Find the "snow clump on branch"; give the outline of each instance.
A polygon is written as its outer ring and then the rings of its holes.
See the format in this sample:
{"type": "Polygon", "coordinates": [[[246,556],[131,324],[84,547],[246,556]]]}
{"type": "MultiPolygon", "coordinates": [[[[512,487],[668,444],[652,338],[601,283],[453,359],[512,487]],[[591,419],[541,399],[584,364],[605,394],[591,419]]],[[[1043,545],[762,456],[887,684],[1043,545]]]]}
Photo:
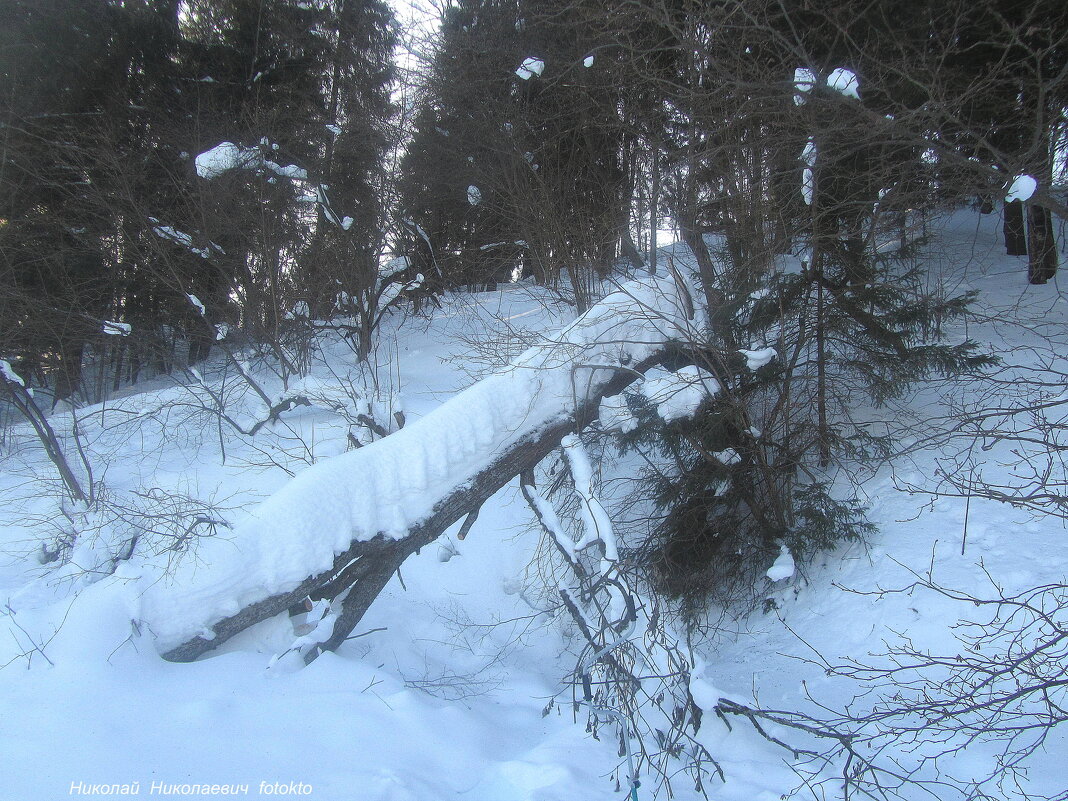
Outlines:
{"type": "Polygon", "coordinates": [[[824,85],[831,90],[846,97],[859,100],[859,80],[855,73],[848,69],[839,67],[831,71],[824,82],[812,68],[797,67],[794,74],[794,86],[795,90],[794,101],[797,106],[806,103],[808,94],[818,86],[824,85]]]}
{"type": "Polygon", "coordinates": [[[533,77],[542,75],[545,66],[544,61],[533,57],[527,57],[515,71],[515,74],[523,80],[528,80],[533,77]]]}
{"type": "Polygon", "coordinates": [[[1017,176],[1012,183],[1005,198],[1005,202],[1021,201],[1025,202],[1031,198],[1037,188],[1037,182],[1035,178],[1029,175],[1023,174],[1017,176]]]}

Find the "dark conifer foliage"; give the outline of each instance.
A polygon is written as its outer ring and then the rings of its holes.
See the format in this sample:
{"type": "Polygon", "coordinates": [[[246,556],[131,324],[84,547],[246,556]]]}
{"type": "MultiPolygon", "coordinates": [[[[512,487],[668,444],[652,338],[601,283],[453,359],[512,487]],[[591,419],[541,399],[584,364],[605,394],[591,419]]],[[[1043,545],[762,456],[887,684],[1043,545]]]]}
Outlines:
{"type": "MultiPolygon", "coordinates": [[[[919,380],[981,369],[991,363],[968,342],[950,348],[938,340],[943,327],[967,315],[969,297],[946,297],[925,289],[927,263],[922,238],[923,216],[970,201],[981,191],[1004,193],[1014,174],[1033,174],[1041,187],[1051,187],[1049,171],[1024,151],[1007,151],[992,143],[1014,130],[1028,131],[1032,148],[1064,126],[1019,105],[1021,62],[1068,35],[1054,12],[1047,40],[1016,52],[1016,41],[1027,41],[1021,21],[1003,8],[918,3],[904,15],[899,4],[838,5],[741,3],[728,6],[664,2],[637,9],[631,4],[612,5],[607,16],[590,8],[589,23],[602,26],[632,85],[645,87],[654,99],[640,129],[652,153],[645,179],[660,195],[695,254],[711,315],[708,348],[694,356],[721,384],[721,394],[689,423],[666,424],[647,414],[645,430],[633,434],[664,458],[647,485],[665,514],[648,545],[652,579],[664,590],[693,600],[709,593],[725,599],[740,587],[748,592],[781,543],[799,556],[864,530],[859,510],[832,510],[826,470],[880,445],[842,422],[857,402],[881,404],[919,380]],[[1002,54],[965,83],[963,65],[972,47],[953,33],[983,15],[982,32],[1002,54]],[[772,346],[777,357],[755,373],[736,362],[738,350],[772,346]],[[810,524],[818,507],[835,525],[810,524]],[[1017,87],[1009,102],[998,87],[1017,87]],[[983,115],[964,112],[985,103],[983,115]]],[[[1028,237],[1049,241],[1042,221],[1051,208],[1036,196],[1028,214],[1028,237]]],[[[1045,97],[1063,97],[1064,77],[1037,69],[1045,97]]],[[[1056,251],[1046,244],[1047,261],[1029,277],[1052,276],[1056,251]]]]}
{"type": "Polygon", "coordinates": [[[440,39],[426,76],[413,138],[402,168],[402,205],[410,221],[407,245],[424,272],[442,271],[446,283],[473,284],[506,280],[517,267],[542,282],[566,287],[565,294],[582,309],[590,303],[596,277],[606,275],[622,238],[629,238],[627,157],[619,113],[623,91],[609,57],[598,57],[598,39],[577,10],[534,2],[459,2],[443,11],[440,39]]]}
{"type": "Polygon", "coordinates": [[[21,358],[30,374],[50,370],[58,400],[78,390],[86,346],[103,346],[101,319],[114,316],[130,300],[123,289],[132,283],[137,269],[125,260],[121,240],[129,223],[128,195],[157,162],[153,141],[155,121],[148,107],[167,87],[161,69],[175,43],[176,7],[163,4],[126,11],[103,3],[51,2],[5,3],[0,48],[4,133],[3,171],[0,175],[0,228],[5,276],[3,311],[4,351],[21,358]]]}
{"type": "Polygon", "coordinates": [[[317,175],[325,186],[326,203],[319,203],[315,238],[301,262],[302,289],[310,296],[313,316],[326,317],[339,289],[353,296],[374,289],[379,257],[384,249],[392,198],[386,156],[398,139],[391,126],[394,112],[389,93],[394,78],[393,57],[395,42],[390,9],[383,2],[341,1],[327,22],[329,45],[325,88],[327,124],[319,128],[317,175]],[[348,228],[328,224],[330,213],[353,220],[348,228]]]}
{"type": "Polygon", "coordinates": [[[4,145],[0,189],[0,242],[6,281],[0,296],[3,335],[0,349],[60,399],[80,390],[85,359],[95,360],[97,382],[134,379],[147,366],[168,370],[182,341],[194,362],[207,356],[221,323],[240,325],[256,340],[279,340],[286,314],[299,301],[309,302],[317,314],[330,314],[338,293],[375,285],[386,231],[384,156],[392,144],[390,91],[395,34],[390,10],[379,0],[187,2],[13,1],[0,4],[4,145]],[[207,179],[196,172],[195,157],[226,141],[248,154],[247,163],[207,179]],[[105,320],[129,323],[138,335],[129,340],[104,333],[105,320]]]}
{"type": "Polygon", "coordinates": [[[428,64],[418,100],[413,133],[401,166],[400,203],[404,219],[406,252],[422,273],[445,287],[507,280],[522,252],[519,221],[511,214],[503,184],[508,174],[530,168],[518,152],[515,137],[519,122],[514,96],[519,47],[517,39],[518,13],[515,3],[474,1],[451,4],[443,10],[439,40],[428,64]]]}

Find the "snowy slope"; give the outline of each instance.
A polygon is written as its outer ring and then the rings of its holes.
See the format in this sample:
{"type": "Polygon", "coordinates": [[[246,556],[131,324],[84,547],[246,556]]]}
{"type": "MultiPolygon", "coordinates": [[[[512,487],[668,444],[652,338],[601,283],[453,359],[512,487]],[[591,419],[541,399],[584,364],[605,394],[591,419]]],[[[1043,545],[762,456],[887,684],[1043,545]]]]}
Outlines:
{"type": "MultiPolygon", "coordinates": [[[[827,667],[855,660],[870,665],[887,665],[886,652],[906,644],[951,658],[967,652],[960,638],[969,633],[961,621],[989,621],[993,613],[964,600],[953,600],[921,584],[929,583],[981,599],[1006,597],[1040,585],[1068,582],[1068,554],[1063,521],[981,498],[932,497],[921,490],[947,490],[939,472],[952,473],[957,465],[950,455],[965,451],[977,461],[973,478],[1017,484],[1027,476],[989,439],[978,447],[965,439],[942,448],[923,447],[924,423],[947,413],[949,401],[1006,409],[1024,400],[1010,376],[1036,376],[1035,370],[1057,369],[1068,333],[1068,301],[1056,285],[1030,286],[1026,280],[1026,258],[1006,257],[1000,242],[1001,219],[962,212],[936,228],[933,247],[942,279],[953,291],[980,290],[979,318],[946,333],[947,339],[971,337],[999,354],[1005,363],[998,388],[980,382],[960,392],[936,382],[920,386],[903,404],[857,414],[857,418],[878,431],[914,423],[914,450],[865,480],[860,491],[879,532],[870,543],[826,554],[786,587],[770,593],[780,604],[776,612],[747,619],[709,648],[707,674],[717,687],[734,697],[757,698],[765,708],[799,710],[821,719],[829,716],[824,707],[866,713],[893,690],[828,675],[827,667]]],[[[1068,791],[1068,731],[1055,731],[1033,759],[1027,792],[1051,797],[1068,791]]],[[[995,766],[998,750],[978,741],[968,751],[940,761],[943,774],[961,779],[985,777],[995,766]]],[[[918,746],[896,739],[886,757],[912,768],[920,755],[946,750],[922,737],[918,746]]],[[[802,747],[813,747],[813,741],[781,728],[776,733],[802,747]]],[[[1064,395],[1055,373],[1038,376],[1052,382],[1047,397],[1064,395]]],[[[935,788],[934,798],[959,798],[950,788],[935,788]]],[[[1013,789],[991,787],[994,797],[1013,798],[1013,789]]],[[[914,789],[905,797],[933,797],[914,789]]],[[[929,764],[922,776],[938,777],[929,764]]],[[[1050,416],[1064,419],[1055,407],[1050,416]]]]}
{"type": "MultiPolygon", "coordinates": [[[[286,660],[267,667],[294,639],[289,619],[268,620],[197,663],[175,666],[159,659],[154,640],[130,622],[152,614],[158,629],[167,618],[183,621],[172,637],[191,626],[172,585],[143,590],[150,560],[121,567],[116,579],[89,583],[70,570],[41,567],[33,557],[34,540],[57,505],[47,486],[49,467],[30,439],[9,431],[0,460],[0,490],[3,494],[0,595],[12,611],[1,620],[0,686],[0,801],[71,798],[72,785],[138,785],[140,795],[152,795],[152,784],[188,786],[184,798],[203,785],[248,785],[247,796],[259,797],[280,783],[303,783],[315,799],[377,801],[620,799],[621,759],[611,738],[590,739],[565,702],[541,716],[573,662],[566,629],[542,609],[528,564],[540,545],[528,508],[511,486],[490,501],[465,541],[449,535],[405,564],[344,647],[301,670],[286,660]]],[[[965,501],[902,493],[901,485],[930,483],[938,454],[919,449],[863,485],[879,532],[870,544],[832,553],[800,574],[768,587],[780,609],[738,622],[714,641],[696,644],[703,663],[692,686],[696,702],[710,709],[721,695],[774,708],[816,711],[812,699],[834,708],[850,701],[859,687],[808,661],[817,653],[830,660],[881,653],[902,634],[946,652],[957,646],[950,626],[973,611],[927,590],[885,595],[862,594],[905,586],[930,568],[944,585],[982,593],[990,576],[1007,590],[1066,578],[1068,562],[1060,523],[973,498],[964,547],[965,501]]],[[[313,526],[284,516],[306,500],[254,504],[289,484],[288,471],[356,485],[354,457],[370,447],[344,455],[346,427],[323,409],[298,410],[286,423],[262,431],[263,441],[220,436],[208,417],[187,407],[189,387],[160,387],[99,409],[84,422],[91,449],[116,494],[154,485],[216,500],[230,526],[216,543],[202,542],[186,569],[212,599],[222,598],[216,564],[239,566],[279,552],[275,546],[248,552],[243,533],[261,525],[313,526]],[[146,411],[136,437],[117,422],[134,407],[146,411]],[[270,443],[278,465],[256,452],[270,443]],[[215,562],[229,548],[241,558],[215,562]]],[[[395,367],[411,432],[444,418],[460,432],[473,407],[442,404],[471,382],[460,363],[503,322],[536,330],[549,320],[540,297],[517,289],[451,298],[428,325],[387,326],[382,352],[395,367]]],[[[1054,331],[1065,332],[1065,305],[1055,286],[1027,287],[1023,260],[1001,256],[995,242],[997,219],[960,215],[940,239],[946,249],[942,267],[953,282],[981,289],[989,303],[1031,313],[1044,328],[972,324],[967,334],[1020,354],[1054,331]]],[[[706,783],[709,797],[722,801],[775,801],[799,785],[790,754],[736,720],[731,730],[709,713],[699,735],[725,772],[706,783]]],[[[571,393],[569,378],[535,414],[500,396],[493,436],[471,431],[472,465],[523,427],[557,415],[571,393]]],[[[403,505],[374,509],[376,527],[398,533],[420,514],[421,484],[429,494],[437,479],[397,466],[377,473],[371,479],[405,484],[403,505]]],[[[1068,787],[1064,735],[1057,734],[1031,774],[1035,789],[1053,794],[1068,787]]],[[[942,387],[923,387],[900,413],[933,414],[944,400],[942,387]]],[[[984,770],[993,756],[982,748],[951,763],[958,774],[984,770]]],[[[334,511],[324,503],[314,526],[351,525],[350,509],[334,511]]],[[[289,580],[262,561],[244,573],[263,585],[289,580]]],[[[344,370],[344,351],[328,351],[323,380],[344,370]]],[[[692,784],[681,778],[673,784],[676,799],[698,799],[692,784]]],[[[514,354],[535,340],[521,331],[509,344],[514,354]]],[[[655,783],[648,779],[637,797],[651,798],[655,783]]],[[[219,374],[205,369],[203,381],[214,387],[219,374]]],[[[499,366],[483,351],[484,373],[499,366]]],[[[771,726],[770,733],[789,740],[791,732],[771,726]]]]}

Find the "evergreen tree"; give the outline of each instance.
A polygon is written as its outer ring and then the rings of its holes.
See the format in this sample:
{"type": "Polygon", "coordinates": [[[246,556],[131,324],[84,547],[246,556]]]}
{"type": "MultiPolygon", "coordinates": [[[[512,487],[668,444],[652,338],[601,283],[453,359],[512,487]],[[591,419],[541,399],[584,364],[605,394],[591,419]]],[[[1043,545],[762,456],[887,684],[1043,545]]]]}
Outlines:
{"type": "Polygon", "coordinates": [[[6,354],[19,356],[26,370],[55,383],[57,398],[77,390],[87,345],[111,363],[116,384],[125,365],[134,376],[148,360],[163,370],[169,364],[175,331],[186,332],[192,362],[204,357],[215,338],[214,322],[243,323],[255,338],[279,343],[285,334],[286,314],[300,298],[326,313],[340,290],[362,281],[374,285],[385,235],[383,189],[394,35],[389,10],[377,0],[310,3],[287,1],[205,3],[170,0],[130,3],[14,0],[3,5],[3,52],[0,56],[6,138],[0,182],[0,219],[7,287],[0,302],[6,354]],[[197,175],[194,157],[226,141],[258,157],[261,169],[235,169],[206,180],[197,175]],[[131,323],[139,335],[127,342],[104,336],[104,319],[131,323]]]}
{"type": "Polygon", "coordinates": [[[604,49],[605,39],[586,20],[580,9],[560,8],[540,0],[525,0],[520,5],[520,46],[524,58],[537,58],[545,67],[518,85],[519,113],[518,141],[531,169],[517,171],[509,188],[535,267],[546,278],[565,273],[578,306],[583,309],[596,295],[596,278],[606,276],[618,251],[619,241],[628,228],[630,192],[621,106],[625,89],[619,81],[614,57],[604,49]]]}
{"type": "MultiPolygon", "coordinates": [[[[384,171],[392,106],[389,99],[395,33],[389,8],[377,0],[346,0],[313,4],[281,1],[254,6],[243,2],[197,5],[189,23],[189,73],[202,76],[193,81],[194,152],[202,152],[225,141],[252,155],[265,169],[236,170],[196,183],[190,206],[195,219],[190,225],[220,247],[208,270],[201,273],[203,301],[215,317],[223,316],[231,298],[239,298],[242,323],[255,338],[279,344],[287,337],[293,307],[302,302],[314,316],[329,317],[339,295],[362,299],[361,359],[368,353],[378,266],[385,240],[384,171]]],[[[275,355],[284,363],[287,349],[276,346],[275,355]]]]}
{"type": "Polygon", "coordinates": [[[314,316],[328,316],[340,290],[353,297],[374,291],[387,231],[387,152],[397,144],[390,125],[394,110],[388,95],[394,78],[393,55],[395,36],[391,12],[385,4],[376,0],[343,0],[331,5],[325,22],[329,43],[323,84],[326,118],[318,132],[317,153],[311,164],[320,191],[314,237],[301,259],[299,285],[310,302],[314,316]]]}
{"type": "Polygon", "coordinates": [[[416,128],[403,165],[402,202],[410,222],[406,243],[427,274],[440,269],[448,283],[476,283],[506,279],[518,265],[542,282],[560,286],[581,309],[592,301],[594,280],[606,272],[628,230],[629,184],[619,111],[620,87],[607,56],[597,61],[598,42],[586,20],[577,10],[559,10],[538,2],[461,2],[449,7],[443,17],[439,49],[435,52],[416,120],[416,128]]]}
{"type": "MultiPolygon", "coordinates": [[[[904,52],[913,52],[927,34],[922,17],[894,45],[883,44],[891,29],[890,6],[821,9],[805,4],[746,4],[730,7],[661,3],[646,19],[664,28],[663,47],[675,54],[667,71],[643,63],[636,52],[623,59],[636,79],[660,87],[663,127],[649,129],[665,154],[666,197],[696,258],[711,316],[706,346],[692,355],[720,384],[722,392],[689,422],[663,423],[636,397],[634,405],[647,424],[632,435],[661,458],[649,485],[665,516],[650,538],[647,557],[658,587],[691,600],[753,588],[783,543],[799,557],[865,529],[859,509],[838,508],[827,490],[828,470],[856,451],[840,427],[847,409],[860,403],[880,403],[926,376],[976,369],[987,363],[970,342],[953,348],[938,344],[939,326],[966,313],[968,298],[944,298],[924,292],[922,252],[906,224],[905,209],[949,203],[936,194],[938,174],[913,141],[895,136],[892,117],[920,104],[899,81],[900,72],[881,73],[904,52]],[[755,369],[744,352],[773,348],[777,357],[755,369]],[[707,234],[718,244],[708,251],[707,234]]],[[[647,27],[628,17],[634,9],[624,9],[633,32],[647,27]]]]}
{"type": "Polygon", "coordinates": [[[414,121],[414,131],[401,166],[400,203],[404,219],[406,251],[420,272],[445,286],[480,284],[507,279],[521,253],[519,228],[504,191],[505,175],[530,168],[516,148],[517,111],[513,95],[518,53],[517,33],[518,19],[515,3],[464,1],[444,9],[437,48],[431,57],[414,121]]]}
{"type": "Polygon", "coordinates": [[[145,140],[145,105],[172,37],[175,9],[166,5],[126,8],[105,4],[51,0],[39,3],[12,2],[4,4],[0,50],[5,145],[0,183],[0,234],[7,278],[3,295],[3,350],[20,356],[28,371],[53,384],[57,400],[71,396],[79,387],[86,346],[104,347],[102,320],[120,318],[127,271],[112,269],[122,246],[120,232],[127,224],[129,177],[150,158],[151,143],[145,140]]]}

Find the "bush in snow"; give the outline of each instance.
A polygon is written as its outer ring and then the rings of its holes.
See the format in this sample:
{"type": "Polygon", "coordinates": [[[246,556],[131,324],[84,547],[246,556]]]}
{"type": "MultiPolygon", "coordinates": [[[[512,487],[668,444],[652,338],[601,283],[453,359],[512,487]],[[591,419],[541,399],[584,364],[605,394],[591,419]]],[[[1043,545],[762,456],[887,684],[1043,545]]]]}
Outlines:
{"type": "Polygon", "coordinates": [[[819,273],[807,265],[760,279],[733,265],[728,249],[719,252],[722,301],[714,312],[706,340],[683,355],[708,374],[717,387],[685,415],[670,413],[654,391],[638,390],[628,396],[629,408],[639,423],[621,437],[622,446],[645,453],[647,466],[638,494],[652,498],[660,513],[641,549],[654,588],[684,602],[683,608],[698,613],[710,599],[750,609],[762,599],[767,585],[764,575],[785,545],[801,566],[816,553],[869,533],[862,506],[848,497],[852,488],[839,469],[850,461],[877,457],[876,443],[866,430],[847,426],[850,413],[866,404],[881,404],[923,378],[977,369],[991,363],[970,340],[951,345],[941,340],[942,327],[966,314],[971,296],[945,297],[924,291],[921,242],[882,253],[860,254],[867,280],[861,285],[849,281],[858,253],[842,260],[822,259],[819,273]]]}

